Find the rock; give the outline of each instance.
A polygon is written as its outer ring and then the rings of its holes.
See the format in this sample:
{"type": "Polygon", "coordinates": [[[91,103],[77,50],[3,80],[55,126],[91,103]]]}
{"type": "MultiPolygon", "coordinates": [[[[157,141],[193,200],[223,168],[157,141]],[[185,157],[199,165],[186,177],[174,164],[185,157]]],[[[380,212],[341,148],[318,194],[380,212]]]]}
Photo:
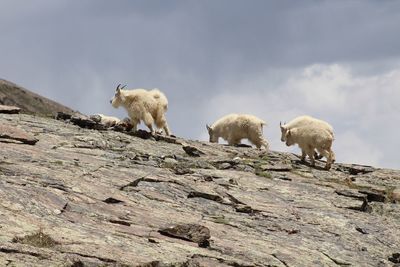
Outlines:
{"type": "Polygon", "coordinates": [[[166,264],[160,261],[150,261],[152,262],[143,263],[145,264],[136,265],[135,267],[168,267],[168,264],[166,264]]]}
{"type": "Polygon", "coordinates": [[[366,195],[357,191],[358,190],[342,189],[338,189],[334,191],[336,192],[335,193],[342,196],[349,197],[362,200],[366,199],[366,195]]]}
{"type": "Polygon", "coordinates": [[[332,266],[338,265],[367,266],[399,265],[388,260],[397,250],[386,250],[398,242],[400,205],[394,199],[400,184],[400,170],[376,169],[371,173],[350,175],[350,164],[335,163],[329,172],[304,165],[294,165],[292,170],[282,168],[299,158],[289,153],[229,147],[178,138],[169,140],[144,132],[150,139],[144,139],[126,132],[106,131],[76,127],[67,116],[62,120],[24,114],[0,114],[0,124],[39,134],[40,142],[33,146],[15,144],[13,140],[6,139],[0,145],[0,205],[2,241],[0,247],[0,266],[131,266],[275,266],[332,266]],[[52,247],[42,247],[11,241],[16,237],[21,239],[36,233],[40,229],[57,243],[52,247]],[[182,143],[201,149],[205,154],[200,157],[189,156],[182,150],[182,143]],[[193,228],[186,226],[171,232],[167,229],[162,235],[158,230],[187,224],[197,226],[193,228]],[[269,166],[264,171],[259,167],[263,165],[269,166]],[[197,245],[210,246],[207,250],[197,245]]]}
{"type": "Polygon", "coordinates": [[[243,164],[239,164],[234,167],[237,171],[238,170],[246,172],[254,172],[254,168],[248,165],[243,164]]]}
{"type": "Polygon", "coordinates": [[[394,263],[400,263],[400,253],[394,253],[387,259],[390,261],[394,263]]]}
{"type": "Polygon", "coordinates": [[[211,176],[207,175],[205,176],[203,176],[204,181],[210,182],[214,180],[215,179],[211,176]]]}
{"type": "Polygon", "coordinates": [[[32,135],[26,132],[25,131],[15,127],[6,125],[4,124],[0,124],[0,141],[4,140],[2,139],[9,140],[13,140],[21,142],[24,144],[35,145],[39,140],[32,135]]]}
{"type": "Polygon", "coordinates": [[[285,181],[291,181],[293,180],[289,177],[285,175],[281,175],[279,176],[275,176],[274,179],[279,179],[285,181]]]}
{"type": "Polygon", "coordinates": [[[237,212],[244,213],[253,214],[260,211],[255,210],[249,206],[248,205],[244,205],[238,204],[240,205],[237,205],[235,209],[237,212]]]}
{"type": "Polygon", "coordinates": [[[223,198],[217,195],[201,192],[195,191],[191,191],[188,195],[187,197],[190,198],[202,198],[214,201],[221,203],[225,202],[224,201],[223,198]]]}
{"type": "Polygon", "coordinates": [[[62,112],[57,112],[57,114],[55,118],[58,120],[70,120],[72,118],[72,114],[70,114],[62,112]]]}
{"type": "Polygon", "coordinates": [[[52,237],[45,233],[40,230],[36,232],[22,237],[14,237],[12,241],[12,242],[26,244],[37,247],[53,247],[59,243],[60,242],[55,241],[52,237]]]}
{"type": "Polygon", "coordinates": [[[235,147],[250,148],[253,146],[246,144],[239,143],[241,144],[236,144],[235,147]]]}
{"type": "Polygon", "coordinates": [[[352,175],[365,174],[370,173],[375,171],[375,168],[369,166],[353,164],[351,165],[343,165],[336,167],[340,170],[346,171],[347,172],[352,175]]]}
{"type": "Polygon", "coordinates": [[[351,263],[344,260],[340,258],[331,256],[331,255],[325,252],[322,252],[322,253],[336,264],[336,265],[341,266],[349,266],[353,265],[351,263]]]}
{"type": "Polygon", "coordinates": [[[296,234],[300,232],[300,230],[296,229],[289,229],[291,230],[287,230],[287,232],[289,235],[294,234],[296,234]]]}
{"type": "Polygon", "coordinates": [[[277,165],[263,164],[265,165],[261,165],[260,168],[263,171],[276,171],[287,172],[292,170],[292,166],[289,164],[275,164],[277,165]]]}
{"type": "Polygon", "coordinates": [[[386,201],[386,197],[384,193],[371,191],[369,190],[359,190],[360,193],[363,194],[367,195],[367,198],[369,202],[384,202],[386,201]]]}
{"type": "Polygon", "coordinates": [[[102,201],[108,204],[117,204],[125,202],[120,200],[110,197],[102,201]]]}
{"type": "Polygon", "coordinates": [[[52,212],[57,215],[58,215],[62,213],[62,210],[56,209],[52,212]]]}
{"type": "Polygon", "coordinates": [[[179,143],[176,137],[177,136],[172,135],[168,136],[157,134],[155,137],[157,141],[161,141],[174,144],[179,143]]]}
{"type": "Polygon", "coordinates": [[[357,210],[360,211],[364,212],[368,212],[368,213],[372,211],[372,209],[367,200],[368,199],[364,199],[361,205],[359,206],[353,207],[349,207],[349,209],[357,210]]]}
{"type": "Polygon", "coordinates": [[[155,140],[154,136],[151,133],[141,129],[139,129],[135,132],[130,132],[131,135],[134,136],[138,137],[142,139],[151,139],[155,140]]]}
{"type": "Polygon", "coordinates": [[[172,168],[172,169],[174,173],[174,174],[179,175],[192,174],[195,172],[191,170],[191,169],[179,166],[176,166],[172,168]]]}
{"type": "Polygon", "coordinates": [[[92,129],[99,130],[105,130],[108,128],[104,125],[94,121],[88,117],[83,115],[73,115],[70,119],[71,122],[76,125],[82,128],[92,129]]]}
{"type": "Polygon", "coordinates": [[[183,143],[182,148],[188,155],[195,157],[201,157],[199,156],[204,155],[206,154],[197,148],[193,146],[185,144],[184,145],[183,143]]]}
{"type": "Polygon", "coordinates": [[[239,185],[238,181],[236,179],[232,178],[228,180],[229,183],[233,185],[239,185]]]}
{"type": "Polygon", "coordinates": [[[364,228],[358,227],[354,228],[359,232],[363,234],[368,234],[368,231],[364,228]]]}
{"type": "Polygon", "coordinates": [[[177,225],[159,230],[158,232],[164,235],[189,241],[197,243],[200,247],[208,247],[209,245],[209,240],[211,236],[210,231],[207,227],[196,224],[179,224],[181,225],[177,225]]]}
{"type": "Polygon", "coordinates": [[[218,169],[223,170],[231,168],[232,166],[230,163],[226,162],[222,163],[218,166],[218,169]]]}
{"type": "Polygon", "coordinates": [[[173,167],[179,164],[179,163],[176,159],[170,158],[165,158],[164,160],[164,164],[168,167],[173,167]]]}
{"type": "Polygon", "coordinates": [[[125,226],[131,226],[131,223],[123,220],[110,219],[109,222],[115,224],[117,224],[125,226]]]}
{"type": "Polygon", "coordinates": [[[0,113],[9,114],[17,114],[19,113],[21,109],[15,106],[12,106],[0,105],[0,113]]]}

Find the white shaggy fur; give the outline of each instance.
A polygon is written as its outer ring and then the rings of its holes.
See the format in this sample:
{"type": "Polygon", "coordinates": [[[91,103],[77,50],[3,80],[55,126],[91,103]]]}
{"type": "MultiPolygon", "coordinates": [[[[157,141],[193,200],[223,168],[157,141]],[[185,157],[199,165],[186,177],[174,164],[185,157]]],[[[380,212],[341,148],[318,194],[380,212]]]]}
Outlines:
{"type": "Polygon", "coordinates": [[[120,89],[118,85],[113,99],[110,101],[113,107],[116,108],[123,106],[127,111],[133,126],[132,130],[137,131],[137,126],[142,120],[152,133],[152,134],[156,134],[152,124],[155,124],[157,128],[164,129],[166,135],[170,135],[170,131],[166,119],[165,114],[168,108],[168,101],[165,95],[157,89],[149,90],[142,89],[122,90],[125,86],[120,89]]]}
{"type": "Polygon", "coordinates": [[[323,156],[327,157],[326,169],[330,169],[331,165],[335,159],[335,155],[331,148],[334,138],[333,129],[331,125],[324,121],[308,116],[301,116],[284,125],[280,124],[281,132],[282,132],[281,141],[286,143],[287,147],[296,144],[301,148],[302,154],[301,159],[304,161],[307,154],[309,157],[313,167],[315,164],[315,149],[323,156]]]}
{"type": "Polygon", "coordinates": [[[281,139],[282,142],[285,142],[284,138],[287,129],[295,128],[297,127],[309,125],[313,125],[316,127],[322,127],[330,131],[333,136],[333,127],[325,121],[314,118],[310,116],[304,115],[302,116],[297,117],[288,123],[284,125],[284,127],[283,128],[281,124],[281,130],[282,134],[281,139]]]}
{"type": "Polygon", "coordinates": [[[120,123],[120,119],[117,118],[112,116],[108,116],[103,114],[97,114],[90,116],[91,119],[108,127],[112,127],[119,123],[120,123]]]}
{"type": "Polygon", "coordinates": [[[252,115],[242,114],[230,114],[223,117],[218,120],[211,126],[206,126],[210,137],[209,141],[211,142],[218,143],[219,136],[227,141],[229,145],[236,145],[240,143],[241,139],[247,138],[250,142],[260,148],[264,145],[264,148],[268,149],[268,142],[264,139],[262,130],[264,125],[266,125],[266,122],[252,115]]]}

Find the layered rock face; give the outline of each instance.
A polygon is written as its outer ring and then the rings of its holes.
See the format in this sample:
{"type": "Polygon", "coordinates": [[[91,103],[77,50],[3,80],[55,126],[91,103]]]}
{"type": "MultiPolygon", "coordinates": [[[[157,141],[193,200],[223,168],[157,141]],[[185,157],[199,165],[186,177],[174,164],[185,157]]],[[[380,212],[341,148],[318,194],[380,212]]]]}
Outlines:
{"type": "Polygon", "coordinates": [[[87,129],[73,124],[73,120],[59,120],[21,114],[0,114],[0,266],[397,266],[400,260],[400,210],[399,202],[400,171],[347,164],[335,163],[330,171],[323,170],[324,162],[318,162],[314,169],[300,161],[298,156],[289,153],[267,152],[247,147],[236,147],[145,134],[141,132],[135,135],[101,128],[87,129]]]}

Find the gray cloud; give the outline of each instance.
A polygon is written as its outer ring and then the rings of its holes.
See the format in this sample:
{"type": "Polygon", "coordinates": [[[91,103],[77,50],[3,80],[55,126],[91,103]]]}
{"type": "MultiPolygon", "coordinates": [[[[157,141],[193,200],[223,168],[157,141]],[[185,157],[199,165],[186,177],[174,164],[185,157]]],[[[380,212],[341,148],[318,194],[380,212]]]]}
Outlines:
{"type": "MultiPolygon", "coordinates": [[[[289,105],[285,100],[291,97],[286,90],[273,90],[289,82],[295,73],[314,64],[350,66],[353,77],[376,77],[398,69],[400,64],[400,40],[398,33],[400,1],[266,1],[262,0],[244,1],[235,0],[173,1],[154,0],[148,1],[112,1],[98,0],[78,1],[56,0],[34,0],[27,3],[13,0],[3,0],[0,5],[1,58],[0,67],[0,76],[53,99],[86,113],[105,113],[125,117],[125,111],[112,109],[108,102],[117,83],[127,83],[130,87],[159,88],[167,94],[170,104],[168,116],[173,132],[183,137],[196,138],[204,134],[204,123],[214,119],[215,100],[222,94],[242,95],[243,91],[251,97],[244,103],[250,106],[268,104],[270,100],[261,101],[256,97],[267,95],[280,102],[282,106],[289,105]],[[251,78],[266,76],[262,83],[251,83],[251,78]],[[245,81],[246,86],[239,85],[240,81],[245,81]]],[[[356,139],[361,135],[347,132],[347,125],[342,124],[345,114],[324,113],[323,109],[315,110],[304,109],[299,106],[292,109],[290,114],[274,110],[259,110],[261,117],[293,115],[297,112],[315,112],[320,116],[328,115],[339,134],[356,139]]],[[[372,107],[370,117],[382,119],[383,115],[391,117],[399,110],[381,101],[376,101],[374,89],[364,92],[353,84],[348,90],[356,90],[372,107]]],[[[375,147],[382,147],[382,154],[391,151],[377,133],[369,134],[367,124],[361,141],[375,147]]],[[[363,106],[359,105],[352,118],[356,120],[362,117],[363,106]]],[[[329,84],[320,84],[325,93],[319,95],[322,100],[329,92],[329,84]]],[[[332,106],[341,104],[340,95],[332,98],[332,106]]],[[[222,112],[230,109],[229,103],[220,102],[222,112]]],[[[238,103],[236,110],[253,110],[238,103]]],[[[307,101],[307,90],[298,92],[307,101]]],[[[381,164],[383,159],[367,160],[381,164]]],[[[390,166],[400,166],[393,161],[390,166]]]]}

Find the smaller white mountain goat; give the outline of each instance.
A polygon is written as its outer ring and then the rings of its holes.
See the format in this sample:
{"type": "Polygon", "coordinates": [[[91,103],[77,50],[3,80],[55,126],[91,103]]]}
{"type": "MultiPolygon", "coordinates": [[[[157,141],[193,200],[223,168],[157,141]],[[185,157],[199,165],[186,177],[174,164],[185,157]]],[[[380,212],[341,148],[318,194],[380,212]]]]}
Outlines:
{"type": "Polygon", "coordinates": [[[165,115],[168,108],[168,101],[165,95],[157,89],[149,90],[141,89],[123,90],[124,86],[120,88],[120,83],[116,89],[115,95],[110,102],[115,109],[122,106],[126,109],[133,127],[131,131],[136,131],[139,123],[143,121],[153,135],[155,132],[153,124],[159,129],[163,129],[166,135],[170,135],[170,132],[165,115]]]}
{"type": "Polygon", "coordinates": [[[94,121],[98,123],[100,123],[106,126],[107,127],[112,127],[120,123],[120,119],[117,118],[112,116],[109,116],[101,114],[95,114],[90,116],[90,118],[94,121]]]}
{"type": "Polygon", "coordinates": [[[211,126],[206,125],[209,135],[209,141],[214,143],[218,143],[219,136],[227,141],[229,145],[235,145],[239,144],[241,140],[246,138],[253,144],[258,148],[265,147],[263,148],[268,149],[268,142],[264,139],[263,134],[263,126],[266,125],[266,122],[252,115],[242,114],[230,114],[223,117],[218,120],[211,126]]]}
{"type": "Polygon", "coordinates": [[[298,144],[302,152],[301,160],[305,161],[306,154],[310,159],[312,167],[315,165],[315,149],[323,156],[327,158],[325,169],[329,170],[331,168],[331,164],[335,161],[335,155],[331,148],[334,138],[333,129],[331,125],[324,121],[308,116],[301,116],[284,125],[280,124],[282,136],[281,137],[281,141],[286,143],[287,146],[298,144]]]}

